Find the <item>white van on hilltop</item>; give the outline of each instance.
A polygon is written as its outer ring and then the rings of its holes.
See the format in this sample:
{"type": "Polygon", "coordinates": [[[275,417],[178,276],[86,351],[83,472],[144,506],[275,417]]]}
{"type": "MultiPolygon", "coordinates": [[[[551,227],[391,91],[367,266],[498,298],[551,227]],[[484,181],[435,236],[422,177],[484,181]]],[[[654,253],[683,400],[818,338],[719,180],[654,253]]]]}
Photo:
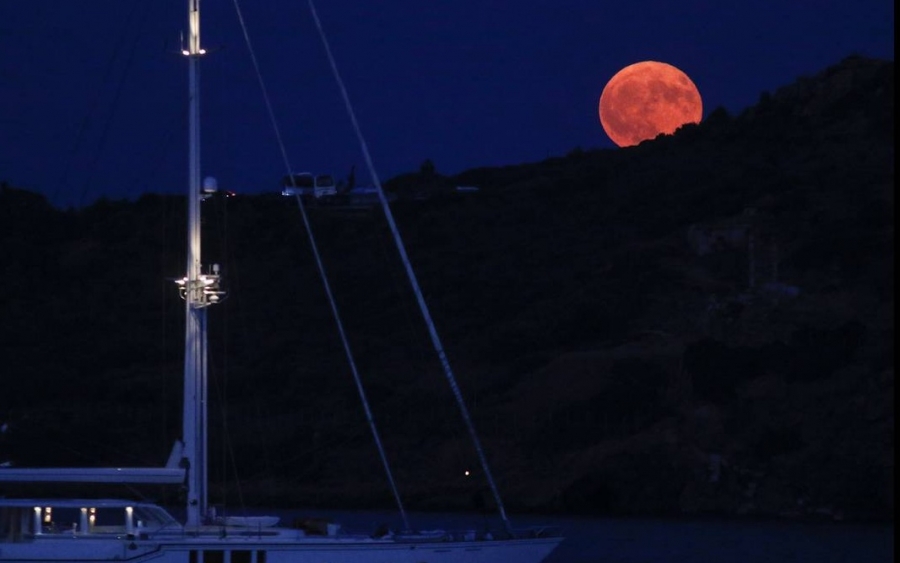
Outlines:
{"type": "Polygon", "coordinates": [[[307,172],[282,177],[282,195],[287,196],[292,196],[299,195],[302,197],[316,199],[328,196],[333,196],[337,194],[337,189],[333,176],[326,174],[314,175],[307,172]]]}

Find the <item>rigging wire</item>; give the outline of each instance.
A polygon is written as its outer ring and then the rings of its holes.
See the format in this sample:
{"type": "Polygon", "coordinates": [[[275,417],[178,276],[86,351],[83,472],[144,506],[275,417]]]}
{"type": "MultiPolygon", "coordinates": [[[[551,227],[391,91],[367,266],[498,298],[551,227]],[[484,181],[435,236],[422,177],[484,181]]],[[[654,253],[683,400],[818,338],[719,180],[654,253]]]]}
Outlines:
{"type": "MultiPolygon", "coordinates": [[[[296,199],[311,246],[313,253],[333,314],[352,373],[364,408],[367,421],[369,425],[406,530],[410,530],[409,521],[400,496],[382,443],[361,380],[337,306],[314,236],[305,207],[300,196],[296,195],[296,199]]],[[[286,170],[293,182],[293,172],[267,90],[248,33],[238,0],[233,0],[237,15],[262,93],[268,115],[274,131],[286,170]]]]}
{"type": "MultiPolygon", "coordinates": [[[[414,348],[417,353],[417,359],[420,364],[424,364],[425,358],[431,356],[426,356],[425,349],[427,347],[424,343],[419,331],[414,328],[416,326],[414,322],[410,304],[405,300],[401,300],[401,307],[404,319],[408,328],[409,334],[413,335],[414,340],[414,348]]],[[[384,259],[384,263],[389,264],[390,260],[393,255],[389,256],[387,243],[381,229],[377,228],[374,235],[377,241],[379,250],[384,259]]],[[[397,295],[402,295],[403,288],[406,288],[401,284],[402,278],[397,272],[395,267],[387,266],[387,270],[397,295]]],[[[411,365],[410,369],[411,373],[414,368],[411,365]]]]}
{"type": "MultiPolygon", "coordinates": [[[[99,103],[101,95],[101,88],[97,87],[87,113],[81,122],[64,168],[56,184],[52,200],[56,200],[60,190],[66,187],[72,163],[82,143],[99,103]]],[[[107,62],[101,83],[106,83],[112,73],[114,64],[118,57],[126,38],[131,32],[131,23],[137,8],[136,3],[125,19],[126,25],[121,26],[122,32],[115,44],[113,52],[107,62]]],[[[147,17],[140,17],[141,21],[145,21],[147,17]]],[[[79,204],[83,203],[83,192],[79,204]]]]}
{"type": "Polygon", "coordinates": [[[307,1],[328,58],[332,71],[341,93],[343,100],[357,137],[372,179],[376,187],[381,204],[390,227],[410,282],[431,336],[432,342],[472,440],[495,500],[501,517],[508,532],[512,533],[512,529],[496,484],[489,467],[484,451],[447,357],[407,254],[373,163],[368,147],[357,120],[344,83],[341,77],[313,1],[307,1]]]}
{"type": "MultiPolygon", "coordinates": [[[[103,126],[97,151],[91,160],[87,175],[82,186],[81,194],[79,200],[79,205],[84,205],[84,201],[89,189],[91,181],[99,160],[107,142],[113,118],[118,107],[124,85],[125,85],[125,79],[131,70],[135,52],[138,44],[139,36],[135,35],[125,61],[125,68],[115,90],[113,98],[110,105],[111,109],[103,126]]],[[[146,21],[146,17],[142,17],[142,21],[146,21]]]]}
{"type": "Polygon", "coordinates": [[[374,421],[374,417],[364,390],[354,358],[350,349],[349,343],[330,284],[328,280],[320,254],[316,245],[307,213],[303,204],[300,194],[295,196],[311,243],[313,252],[342,342],[358,391],[362,401],[367,421],[370,427],[386,472],[406,530],[410,530],[411,528],[391,470],[387,460],[386,454],[374,421]]]}
{"type": "MultiPolygon", "coordinates": [[[[222,507],[226,512],[228,508],[227,499],[229,468],[235,477],[235,488],[240,508],[246,511],[246,506],[241,485],[235,452],[229,426],[228,404],[227,400],[228,392],[229,352],[228,307],[223,312],[220,376],[213,381],[217,394],[222,427],[221,459],[222,499],[222,507]]],[[[218,238],[220,245],[220,261],[228,260],[230,256],[228,230],[228,197],[217,194],[206,200],[207,209],[210,205],[217,216],[218,238]]],[[[225,263],[225,272],[229,271],[225,263]]]]}

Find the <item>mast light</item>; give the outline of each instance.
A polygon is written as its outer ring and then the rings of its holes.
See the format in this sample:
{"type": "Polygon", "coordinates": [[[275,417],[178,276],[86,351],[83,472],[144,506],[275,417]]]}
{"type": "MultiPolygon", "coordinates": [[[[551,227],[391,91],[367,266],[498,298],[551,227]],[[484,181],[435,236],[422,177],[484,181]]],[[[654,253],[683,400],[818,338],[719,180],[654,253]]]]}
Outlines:
{"type": "Polygon", "coordinates": [[[187,299],[188,292],[193,293],[194,306],[199,307],[204,307],[221,302],[228,293],[221,288],[220,282],[221,278],[219,264],[213,264],[211,268],[213,273],[209,274],[200,274],[194,282],[192,287],[189,288],[189,281],[187,277],[173,280],[179,288],[182,299],[187,299]]]}

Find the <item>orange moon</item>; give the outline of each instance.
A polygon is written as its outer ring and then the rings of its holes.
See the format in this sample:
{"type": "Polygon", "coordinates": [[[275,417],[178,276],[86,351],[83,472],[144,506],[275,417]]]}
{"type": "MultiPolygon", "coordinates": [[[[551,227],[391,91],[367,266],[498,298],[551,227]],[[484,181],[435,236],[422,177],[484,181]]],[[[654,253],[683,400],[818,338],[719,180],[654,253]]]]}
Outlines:
{"type": "Polygon", "coordinates": [[[623,147],[636,145],[645,140],[652,139],[661,134],[670,134],[686,123],[699,123],[702,117],[702,101],[697,87],[685,73],[670,64],[653,61],[644,61],[627,66],[614,75],[604,87],[599,102],[599,115],[601,124],[605,132],[616,145],[623,147]]]}

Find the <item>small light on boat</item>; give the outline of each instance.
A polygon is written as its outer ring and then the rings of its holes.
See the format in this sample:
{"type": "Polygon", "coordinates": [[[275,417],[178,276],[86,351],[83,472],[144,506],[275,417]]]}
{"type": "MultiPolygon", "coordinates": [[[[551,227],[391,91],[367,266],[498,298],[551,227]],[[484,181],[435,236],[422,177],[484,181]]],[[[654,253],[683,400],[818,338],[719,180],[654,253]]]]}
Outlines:
{"type": "Polygon", "coordinates": [[[465,470],[464,475],[468,477],[469,475],[470,477],[470,472],[469,470],[465,470]]]}
{"type": "Polygon", "coordinates": [[[125,509],[126,523],[125,521],[126,535],[134,535],[134,528],[133,507],[127,506],[125,509]]]}
{"type": "Polygon", "coordinates": [[[187,50],[182,50],[182,54],[186,56],[190,55],[190,52],[187,50]]]}
{"type": "Polygon", "coordinates": [[[52,521],[52,507],[46,507],[44,513],[44,522],[47,523],[51,523],[52,521]]]}
{"type": "Polygon", "coordinates": [[[199,52],[199,54],[206,54],[206,50],[204,49],[200,49],[199,52]]]}

